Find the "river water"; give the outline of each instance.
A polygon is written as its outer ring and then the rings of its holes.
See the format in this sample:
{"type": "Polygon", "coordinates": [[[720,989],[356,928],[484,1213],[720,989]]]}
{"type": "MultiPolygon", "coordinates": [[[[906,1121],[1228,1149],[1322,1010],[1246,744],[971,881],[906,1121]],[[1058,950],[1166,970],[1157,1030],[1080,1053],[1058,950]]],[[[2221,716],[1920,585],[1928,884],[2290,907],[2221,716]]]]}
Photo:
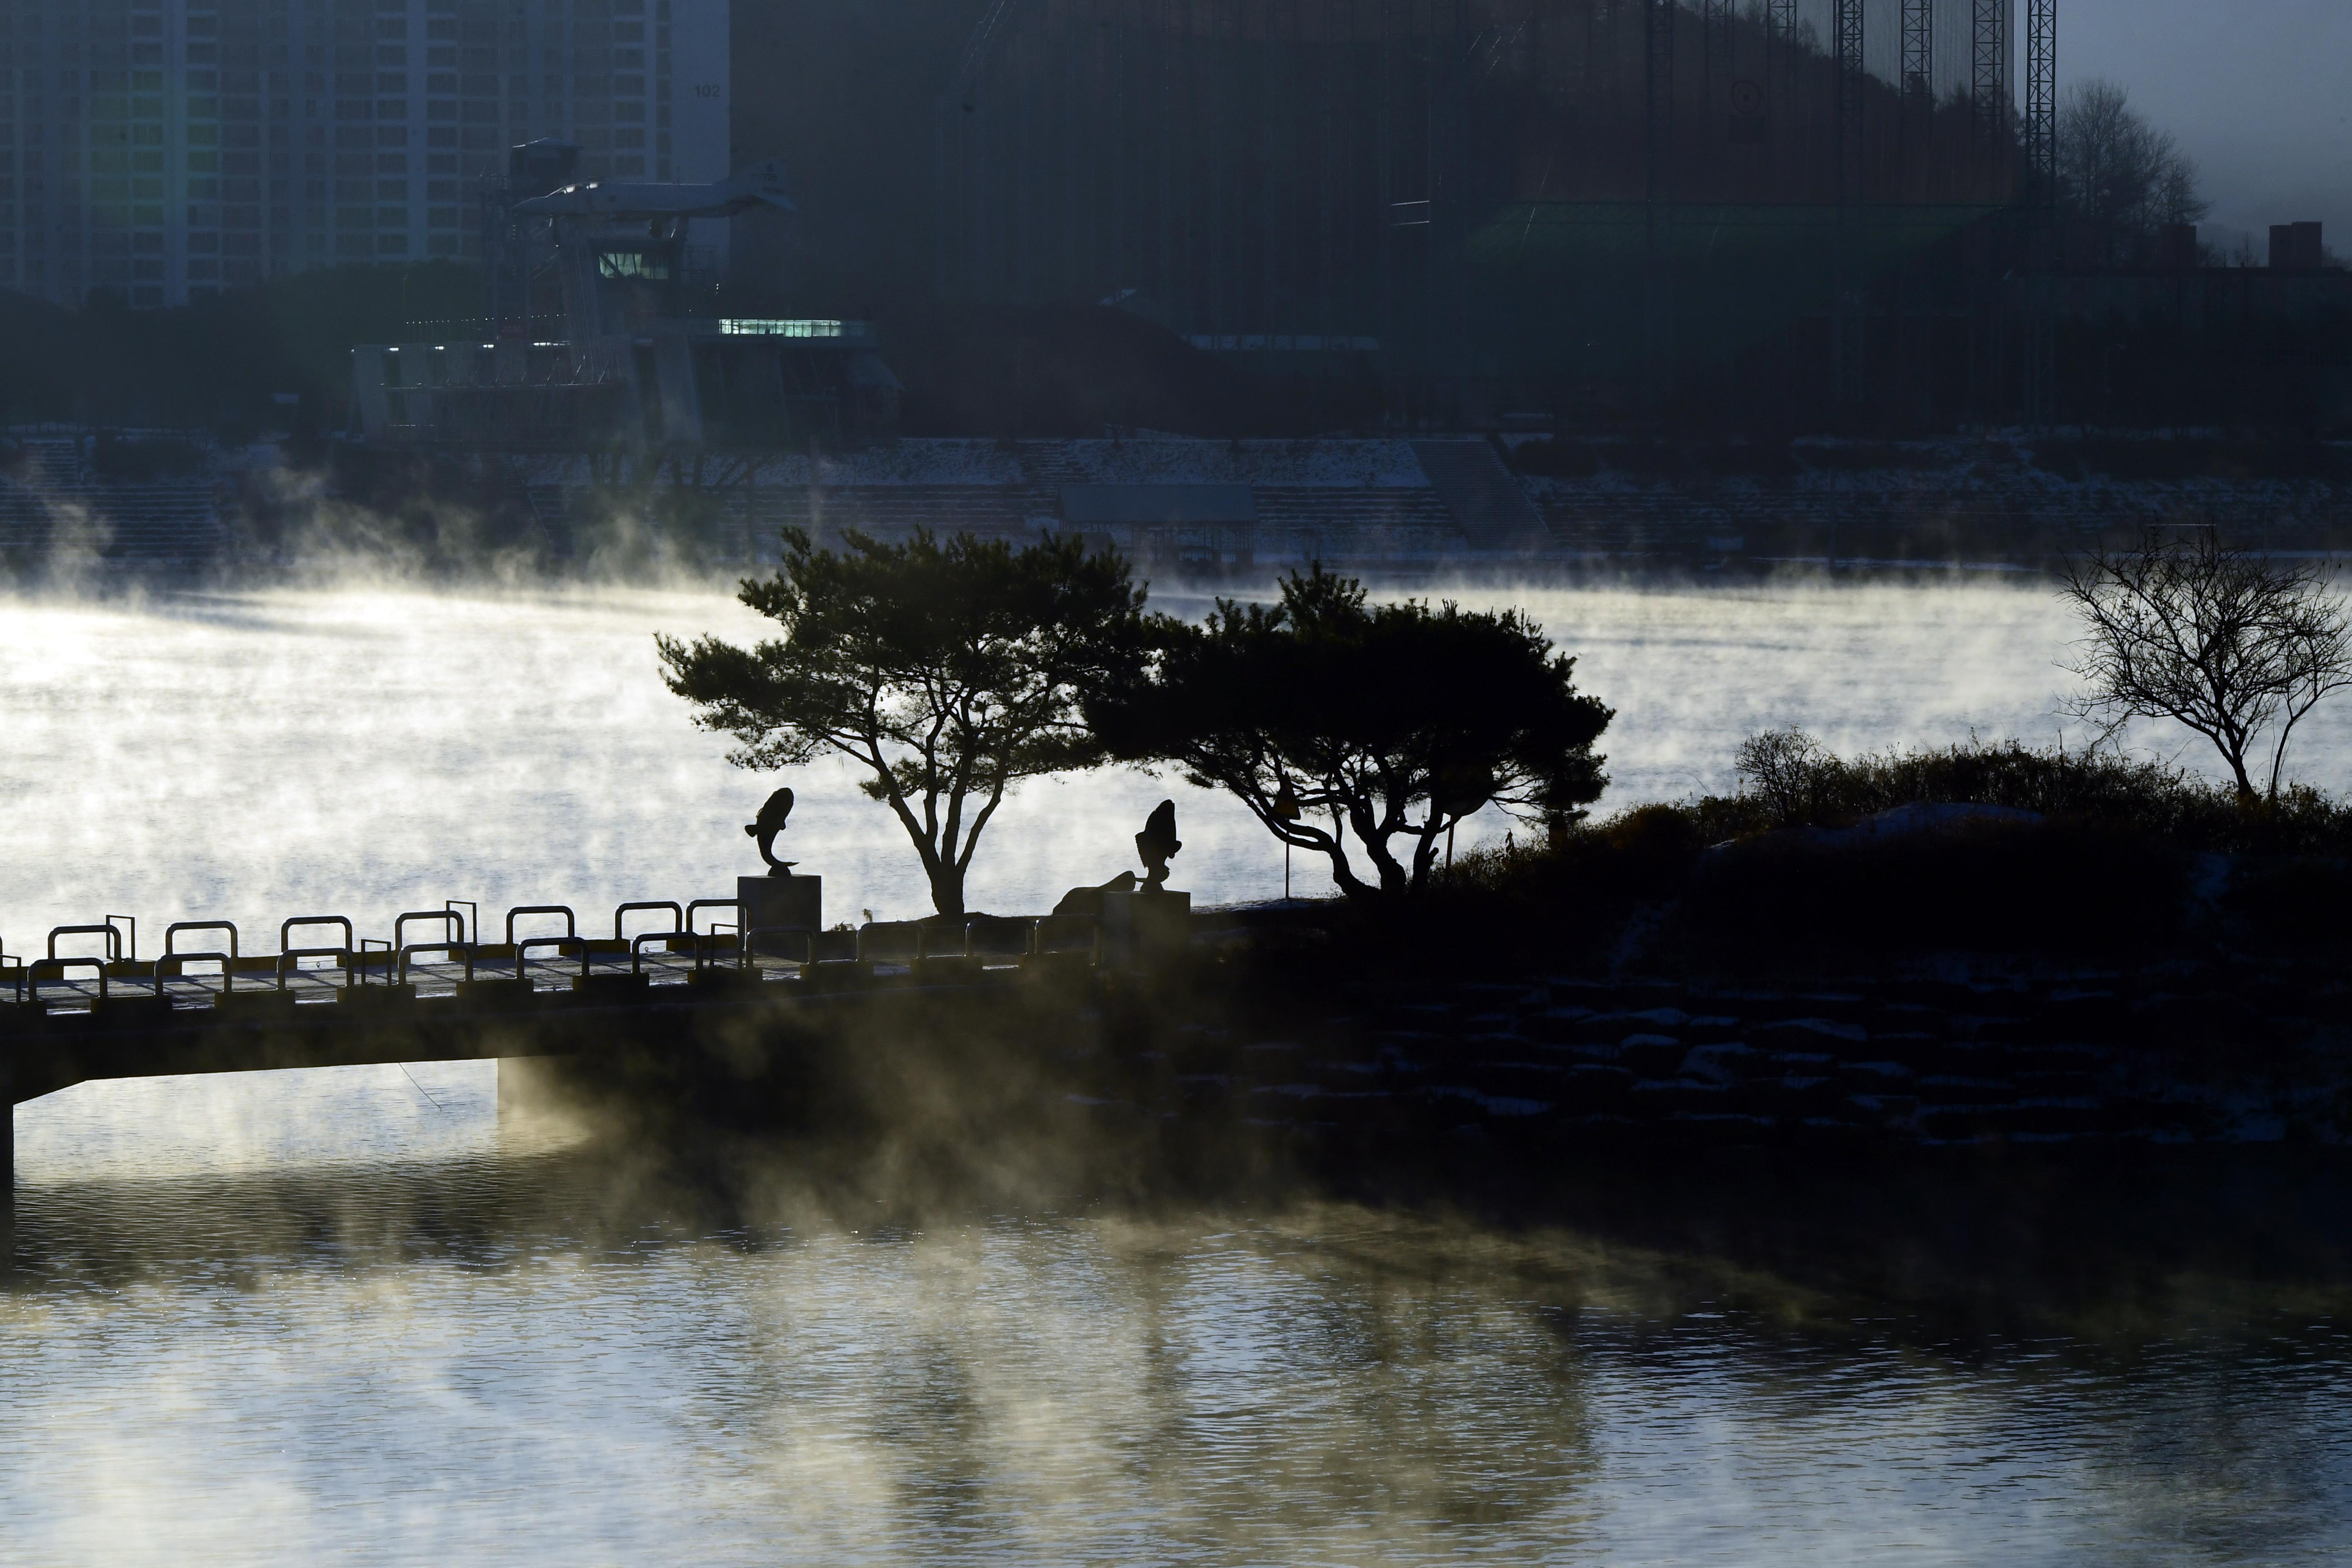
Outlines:
{"type": "MultiPolygon", "coordinates": [[[[1932,1291],[1831,1288],[1687,1242],[1268,1200],[1127,1209],[1072,1189],[927,1207],[804,1182],[784,1159],[724,1201],[571,1130],[498,1119],[492,1066],[437,1065],[85,1085],[16,1109],[15,1267],[0,1311],[0,1562],[79,1563],[2261,1563],[2339,1561],[2352,1551],[2352,1346],[2342,1289],[2289,1279],[2155,1279],[2121,1309],[2097,1296],[1948,1323],[1932,1291]]],[[[266,950],[282,915],[349,911],[369,931],[451,896],[504,905],[718,894],[751,857],[739,826],[773,783],[736,773],[657,684],[652,631],[757,633],[723,595],[688,591],[465,595],[351,589],[7,606],[0,935],[22,952],[50,925],[114,914],[233,917],[266,950]]],[[[1523,595],[1620,715],[1610,734],[1615,803],[1723,787],[1741,732],[1798,721],[1841,747],[2053,731],[2064,623],[2043,592],[1982,581],[1931,586],[1558,589],[1523,595]]],[[[1128,863],[1125,840],[1164,792],[1183,814],[1179,879],[1205,900],[1277,893],[1280,858],[1239,814],[1178,783],[1113,774],[1033,786],[1010,804],[982,850],[974,905],[1027,910],[1128,863]]],[[[788,841],[841,918],[922,912],[904,842],[840,773],[809,769],[788,841]]],[[[2314,730],[2298,773],[2329,785],[2352,751],[2342,725],[2314,730]]]]}
{"type": "MultiPolygon", "coordinates": [[[[286,915],[340,911],[386,935],[392,915],[463,898],[494,913],[516,903],[566,902],[590,912],[626,900],[731,895],[735,875],[761,868],[740,828],[777,782],[793,783],[800,801],[782,852],[825,879],[828,919],[903,918],[929,912],[929,898],[902,833],[841,765],[817,764],[782,780],[731,769],[725,737],[699,732],[660,681],[651,639],[656,630],[756,639],[763,624],[719,591],[452,595],[357,590],[14,603],[0,616],[1,809],[17,851],[0,868],[0,937],[15,953],[52,926],[131,912],[148,921],[234,919],[260,950],[286,915]]],[[[1462,587],[1465,603],[1523,603],[1579,661],[1580,682],[1618,710],[1603,743],[1614,783],[1600,809],[1733,786],[1730,755],[1744,733],[1799,722],[1840,750],[2015,736],[2040,744],[2057,738],[2068,623],[2040,585],[1977,582],[1837,587],[1795,583],[1706,589],[1633,584],[1520,592],[1462,587]]],[[[1279,896],[1280,850],[1236,805],[1180,780],[1115,772],[1032,783],[1013,795],[987,833],[969,886],[971,908],[1032,911],[1132,864],[1131,837],[1161,796],[1176,798],[1185,847],[1175,871],[1199,902],[1279,896]]],[[[2333,790],[2352,772],[2352,700],[2307,720],[2291,773],[2333,790]]],[[[2204,766],[2180,735],[2147,731],[2149,750],[2204,766]]],[[[1293,869],[1301,894],[1328,890],[1328,879],[1303,859],[1293,869]]],[[[1491,813],[1470,837],[1509,830],[1491,813]]]]}

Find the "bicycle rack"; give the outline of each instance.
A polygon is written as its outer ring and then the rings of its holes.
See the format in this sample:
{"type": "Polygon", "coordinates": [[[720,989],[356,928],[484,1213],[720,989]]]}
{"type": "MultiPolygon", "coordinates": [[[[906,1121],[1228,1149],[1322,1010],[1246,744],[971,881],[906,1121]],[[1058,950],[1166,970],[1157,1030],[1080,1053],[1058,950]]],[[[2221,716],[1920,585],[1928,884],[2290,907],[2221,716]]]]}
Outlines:
{"type": "Polygon", "coordinates": [[[226,931],[229,937],[229,955],[233,961],[239,953],[239,933],[234,922],[224,921],[179,921],[168,925],[165,931],[166,944],[163,957],[174,956],[176,933],[185,931],[226,931]]]}
{"type": "Polygon", "coordinates": [[[136,963],[137,942],[136,939],[137,919],[134,915],[110,914],[102,917],[110,925],[118,921],[124,922],[129,927],[128,952],[118,955],[136,963]]]}
{"type": "Polygon", "coordinates": [[[474,942],[478,943],[479,933],[478,907],[475,900],[445,900],[445,910],[455,915],[461,906],[467,912],[460,931],[461,940],[470,931],[474,942]]]}
{"type": "MultiPolygon", "coordinates": [[[[170,950],[167,934],[167,951],[157,959],[154,984],[156,996],[168,1004],[169,994],[165,987],[164,965],[175,963],[181,966],[180,972],[184,978],[184,966],[187,962],[205,961],[219,962],[222,966],[223,996],[233,991],[236,957],[235,952],[179,952],[170,950]]],[[[215,922],[202,922],[201,927],[208,927],[215,922]]]]}
{"type": "MultiPolygon", "coordinates": [[[[352,950],[347,947],[284,948],[277,957],[277,988],[282,992],[288,989],[286,983],[288,973],[299,972],[296,960],[312,957],[333,957],[344,978],[341,989],[350,990],[356,970],[352,950]]],[[[341,917],[329,917],[323,920],[289,923],[334,923],[341,917]]]]}
{"type": "Polygon", "coordinates": [[[40,1004],[38,986],[45,970],[54,972],[54,978],[63,980],[68,967],[87,966],[96,968],[99,973],[100,1000],[105,1001],[109,994],[107,962],[100,959],[84,957],[58,958],[54,957],[33,961],[26,968],[26,984],[30,986],[29,1004],[37,1007],[40,1004]]]}

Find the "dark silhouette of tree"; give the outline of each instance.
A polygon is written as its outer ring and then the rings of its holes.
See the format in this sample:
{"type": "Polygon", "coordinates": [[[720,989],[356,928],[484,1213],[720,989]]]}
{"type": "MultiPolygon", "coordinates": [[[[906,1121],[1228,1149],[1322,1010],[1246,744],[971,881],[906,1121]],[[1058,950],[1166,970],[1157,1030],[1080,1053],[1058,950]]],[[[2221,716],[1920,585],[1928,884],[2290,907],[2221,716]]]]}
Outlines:
{"type": "Polygon", "coordinates": [[[1573,686],[1573,658],[1557,653],[1537,626],[1514,610],[1496,615],[1417,602],[1371,605],[1360,584],[1316,569],[1284,581],[1278,605],[1220,602],[1203,626],[1156,620],[1159,647],[1151,667],[1129,679],[1107,683],[1086,700],[1086,716],[1118,758],[1174,763],[1193,784],[1229,789],[1283,842],[1327,856],[1339,886],[1353,899],[1394,898],[1422,891],[1449,830],[1488,803],[1525,818],[1567,819],[1600,795],[1607,781],[1591,746],[1613,714],[1573,686]],[[1350,835],[1371,864],[1372,881],[1359,875],[1347,848],[1350,835]]]}
{"type": "Polygon", "coordinates": [[[669,688],[696,705],[700,726],[730,732],[743,743],[730,758],[740,766],[772,771],[830,753],[850,758],[871,774],[860,787],[889,806],[916,847],[940,916],[964,913],[964,882],[982,833],[1012,784],[1022,779],[1091,766],[1103,759],[1102,743],[1077,721],[1081,690],[1129,675],[1144,657],[1143,595],[1117,554],[1087,555],[1077,542],[1054,540],[1023,548],[961,534],[942,542],[925,531],[905,544],[886,544],[852,533],[843,552],[815,549],[804,531],[786,530],[783,567],[771,581],[743,583],[740,600],[781,625],[782,637],[747,649],[708,637],[690,643],[657,637],[669,688]]]}
{"type": "Polygon", "coordinates": [[[2133,550],[2094,554],[2069,573],[2060,592],[2079,612],[2086,632],[2069,668],[2086,681],[2085,692],[2069,701],[2066,710],[2101,724],[2109,737],[2133,718],[2170,719],[2208,738],[2229,764],[2242,803],[2258,798],[2248,764],[2266,731],[2273,734],[2266,795],[2276,800],[2291,731],[2323,697],[2352,683],[2352,629],[2347,629],[2345,601],[2315,562],[2281,560],[2222,545],[2209,528],[2185,542],[2148,535],[2133,550]]]}
{"type": "Polygon", "coordinates": [[[2197,167],[2168,132],[2158,131],[2129,106],[2126,89],[2109,81],[2089,78],[2070,87],[2058,113],[2055,142],[2061,200],[2071,214],[2095,226],[2108,263],[2144,261],[2151,253],[2160,224],[2197,222],[2210,207],[2199,195],[2197,167]]]}

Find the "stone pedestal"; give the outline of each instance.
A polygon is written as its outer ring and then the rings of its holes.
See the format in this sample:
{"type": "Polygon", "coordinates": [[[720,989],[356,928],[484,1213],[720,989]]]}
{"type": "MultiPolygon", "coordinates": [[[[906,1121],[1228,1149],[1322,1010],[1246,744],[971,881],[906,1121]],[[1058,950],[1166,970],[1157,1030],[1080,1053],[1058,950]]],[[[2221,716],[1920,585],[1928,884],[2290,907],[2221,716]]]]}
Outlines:
{"type": "MultiPolygon", "coordinates": [[[[738,877],[738,896],[743,906],[744,930],[778,927],[803,927],[813,931],[823,931],[822,877],[795,875],[791,877],[758,876],[738,877]]],[[[797,959],[804,956],[804,945],[796,938],[772,936],[761,939],[755,950],[760,952],[797,959]]]]}
{"type": "Polygon", "coordinates": [[[1190,945],[1190,892],[1161,890],[1151,892],[1105,891],[1102,895],[1103,962],[1118,966],[1153,966],[1181,955],[1190,945]]]}

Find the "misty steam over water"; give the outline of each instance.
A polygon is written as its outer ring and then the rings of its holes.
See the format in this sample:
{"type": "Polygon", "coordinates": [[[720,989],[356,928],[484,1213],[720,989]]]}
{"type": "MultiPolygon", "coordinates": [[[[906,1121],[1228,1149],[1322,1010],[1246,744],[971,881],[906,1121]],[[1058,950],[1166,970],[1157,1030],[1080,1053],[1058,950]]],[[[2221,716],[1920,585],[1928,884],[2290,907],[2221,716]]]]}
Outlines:
{"type": "MultiPolygon", "coordinates": [[[[16,1270],[0,1303],[0,1558],[13,1563],[2062,1563],[2318,1562],[2352,1549],[2352,1348],[2337,1300],[2186,1279],[2016,1331],[1948,1324],[1861,1295],[1834,1296],[1674,1248],[1329,1205],[1111,1213],[1070,1194],[959,1207],[813,1187],[781,1167],[725,1204],[559,1127],[499,1120],[489,1063],[87,1084],[16,1110],[16,1270]]],[[[758,637],[761,625],[719,591],[478,595],[353,590],[10,605],[0,789],[15,852],[0,859],[0,930],[10,953],[37,950],[47,926],[137,912],[145,952],[165,920],[225,915],[265,951],[285,915],[349,912],[367,933],[444,899],[575,904],[592,931],[619,900],[722,895],[755,859],[740,828],[773,781],[736,771],[657,679],[653,631],[758,637]]],[[[1752,729],[1800,721],[1839,750],[1986,735],[2053,739],[2065,619],[2041,588],[1982,580],[1942,585],[1548,588],[1516,595],[1580,662],[1581,683],[1615,707],[1608,808],[1731,785],[1730,751],[1752,729]]],[[[973,907],[1023,912],[1131,864],[1130,837],[1154,802],[1175,795],[1186,844],[1174,879],[1206,902],[1278,895],[1280,852],[1237,808],[1172,781],[1117,773],[1029,788],[1004,808],[980,850],[973,907]]],[[[808,770],[783,852],[826,877],[828,919],[914,916],[928,907],[905,839],[845,772],[808,770]]],[[[2352,760],[2352,728],[2323,708],[2291,771],[2334,790],[2352,760]]]]}
{"type": "MultiPolygon", "coordinates": [[[[15,952],[51,926],[128,910],[151,922],[197,917],[236,919],[256,942],[289,913],[348,912],[373,931],[397,912],[468,898],[488,910],[559,900],[591,913],[627,899],[720,896],[757,863],[740,830],[775,781],[728,766],[725,737],[700,733],[658,679],[652,633],[711,631],[749,642],[766,626],[721,591],[470,595],[352,591],[164,597],[139,604],[17,601],[0,620],[0,655],[8,671],[0,792],[17,853],[0,870],[0,931],[15,952]]],[[[1840,750],[1987,737],[2054,740],[2067,621],[2042,587],[1980,581],[1951,585],[1457,589],[1465,603],[1523,603],[1579,661],[1580,682],[1619,711],[1603,741],[1613,784],[1600,810],[1732,786],[1731,751],[1744,733],[1795,721],[1840,750]]],[[[1116,772],[1030,784],[1007,803],[984,838],[972,878],[973,908],[1043,910],[1069,885],[1103,880],[1130,862],[1132,835],[1159,797],[1176,797],[1186,844],[1177,878],[1202,903],[1279,896],[1279,848],[1234,804],[1176,780],[1116,772]]],[[[906,918],[928,912],[928,895],[902,833],[839,766],[804,769],[785,854],[826,878],[829,919],[906,918]]],[[[2322,708],[2298,737],[2294,773],[2332,788],[2352,761],[2352,712],[2322,708]]],[[[2147,734],[2147,743],[2203,767],[2179,735],[2147,734]]],[[[1160,606],[1196,610],[1206,602],[1160,595],[1160,606]]],[[[1302,894],[1327,886],[1301,859],[1302,894]]]]}

